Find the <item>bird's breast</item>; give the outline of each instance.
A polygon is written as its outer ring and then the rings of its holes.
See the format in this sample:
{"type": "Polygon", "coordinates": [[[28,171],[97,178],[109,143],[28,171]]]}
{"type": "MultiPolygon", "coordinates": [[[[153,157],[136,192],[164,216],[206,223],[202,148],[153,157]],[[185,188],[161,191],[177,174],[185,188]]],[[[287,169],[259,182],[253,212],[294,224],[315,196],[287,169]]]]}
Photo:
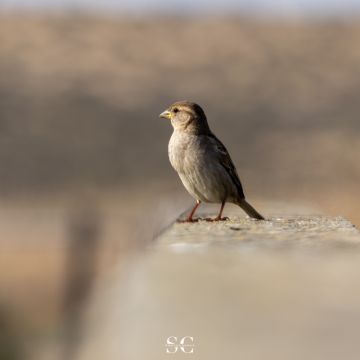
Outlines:
{"type": "Polygon", "coordinates": [[[177,172],[181,173],[185,171],[190,171],[189,167],[196,166],[201,162],[201,149],[200,151],[197,137],[186,134],[179,133],[175,131],[174,132],[170,139],[168,147],[168,151],[170,163],[177,172]]]}

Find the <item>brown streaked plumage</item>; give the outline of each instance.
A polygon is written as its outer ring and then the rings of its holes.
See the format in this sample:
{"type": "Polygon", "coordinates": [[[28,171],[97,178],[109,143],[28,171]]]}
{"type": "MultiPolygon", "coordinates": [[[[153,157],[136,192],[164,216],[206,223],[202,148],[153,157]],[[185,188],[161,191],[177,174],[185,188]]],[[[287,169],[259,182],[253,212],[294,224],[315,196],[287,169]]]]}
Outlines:
{"type": "Polygon", "coordinates": [[[226,202],[230,202],[238,205],[251,217],[260,220],[264,219],[245,199],[243,189],[235,167],[226,148],[216,136],[210,130],[204,111],[198,104],[187,101],[182,101],[174,103],[159,116],[171,120],[174,131],[171,137],[168,148],[169,157],[171,164],[178,174],[183,184],[192,197],[196,199],[196,204],[185,221],[191,222],[199,220],[193,218],[194,213],[201,202],[216,203],[221,203],[221,208],[219,214],[213,221],[224,220],[227,218],[222,218],[222,213],[226,202]]]}

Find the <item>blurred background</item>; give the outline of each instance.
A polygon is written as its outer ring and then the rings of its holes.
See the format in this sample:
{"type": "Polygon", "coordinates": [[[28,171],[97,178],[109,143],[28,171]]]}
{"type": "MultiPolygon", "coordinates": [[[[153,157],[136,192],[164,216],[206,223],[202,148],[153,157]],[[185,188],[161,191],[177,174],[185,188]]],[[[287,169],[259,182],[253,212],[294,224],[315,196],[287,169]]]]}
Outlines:
{"type": "Polygon", "coordinates": [[[270,201],[289,203],[294,207],[309,206],[324,214],[345,216],[360,226],[360,204],[357,196],[360,177],[360,101],[360,3],[356,0],[221,1],[216,4],[209,0],[190,1],[138,0],[127,1],[59,0],[1,0],[0,9],[0,359],[71,359],[82,309],[95,283],[114,267],[126,262],[132,252],[142,248],[167,224],[192,203],[167,160],[167,143],[172,131],[170,124],[157,116],[174,101],[188,99],[202,104],[213,130],[226,145],[236,164],[248,198],[261,210],[270,201]]]}

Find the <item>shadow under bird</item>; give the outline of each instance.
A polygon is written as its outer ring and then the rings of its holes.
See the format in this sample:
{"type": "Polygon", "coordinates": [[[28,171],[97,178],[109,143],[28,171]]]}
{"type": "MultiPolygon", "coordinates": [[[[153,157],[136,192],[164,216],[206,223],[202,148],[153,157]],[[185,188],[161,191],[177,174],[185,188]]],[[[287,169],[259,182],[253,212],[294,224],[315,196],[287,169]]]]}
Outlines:
{"type": "Polygon", "coordinates": [[[221,216],[226,202],[234,203],[241,207],[250,217],[260,220],[264,220],[264,217],[255,210],[245,199],[243,189],[235,167],[226,148],[212,132],[209,127],[204,111],[198,104],[187,101],[181,101],[173,104],[166,110],[160,114],[160,117],[170,120],[174,130],[169,142],[168,151],[170,162],[173,167],[177,172],[183,184],[192,197],[196,199],[196,204],[184,222],[194,222],[199,220],[193,218],[195,212],[201,202],[210,203],[221,203],[220,211],[217,217],[213,219],[205,219],[211,221],[218,221],[228,219],[221,216]]]}

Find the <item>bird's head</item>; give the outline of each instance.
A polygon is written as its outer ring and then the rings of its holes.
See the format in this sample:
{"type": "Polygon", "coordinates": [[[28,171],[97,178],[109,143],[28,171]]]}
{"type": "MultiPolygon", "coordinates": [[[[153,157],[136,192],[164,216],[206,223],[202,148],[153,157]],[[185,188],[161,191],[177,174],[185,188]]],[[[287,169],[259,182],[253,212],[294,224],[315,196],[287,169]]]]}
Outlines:
{"type": "Polygon", "coordinates": [[[192,102],[186,101],[180,101],[173,104],[163,112],[160,115],[160,117],[170,120],[174,129],[178,131],[183,131],[188,133],[197,134],[206,134],[210,132],[206,117],[204,112],[202,108],[197,104],[192,102]]]}

